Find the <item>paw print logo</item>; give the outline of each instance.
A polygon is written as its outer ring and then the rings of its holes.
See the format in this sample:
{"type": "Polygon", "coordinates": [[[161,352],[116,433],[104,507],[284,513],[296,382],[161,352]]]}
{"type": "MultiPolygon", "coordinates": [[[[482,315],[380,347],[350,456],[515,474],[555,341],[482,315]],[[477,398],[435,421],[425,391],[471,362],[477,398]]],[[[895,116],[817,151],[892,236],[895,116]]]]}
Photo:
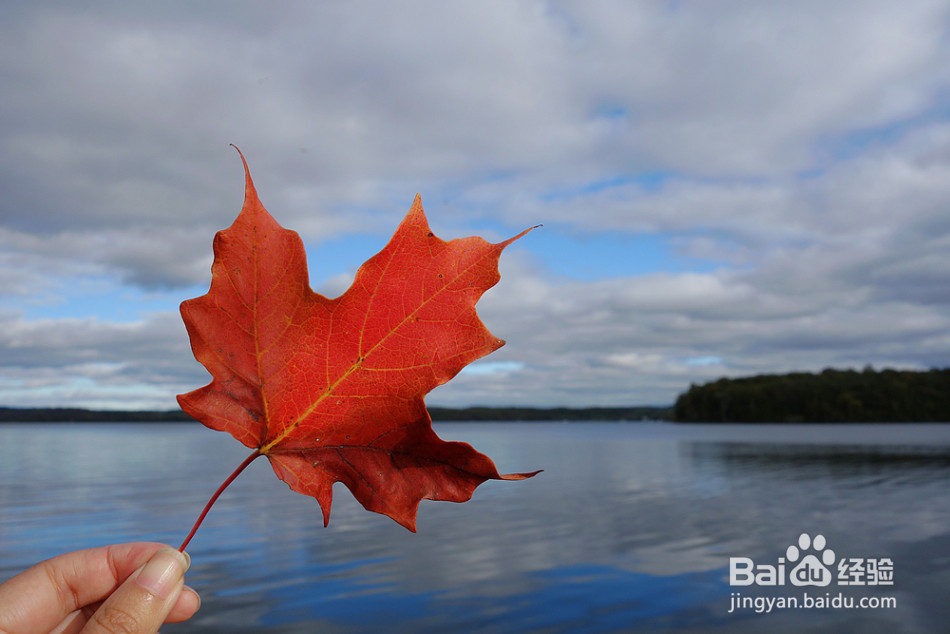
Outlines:
{"type": "Polygon", "coordinates": [[[818,533],[813,539],[806,533],[802,533],[798,540],[798,546],[790,545],[786,552],[786,560],[790,563],[800,562],[788,573],[791,583],[796,586],[816,586],[823,587],[829,585],[832,579],[832,574],[828,567],[834,564],[836,559],[834,551],[826,548],[826,540],[824,536],[818,533]],[[806,552],[810,550],[814,552],[806,552]]]}

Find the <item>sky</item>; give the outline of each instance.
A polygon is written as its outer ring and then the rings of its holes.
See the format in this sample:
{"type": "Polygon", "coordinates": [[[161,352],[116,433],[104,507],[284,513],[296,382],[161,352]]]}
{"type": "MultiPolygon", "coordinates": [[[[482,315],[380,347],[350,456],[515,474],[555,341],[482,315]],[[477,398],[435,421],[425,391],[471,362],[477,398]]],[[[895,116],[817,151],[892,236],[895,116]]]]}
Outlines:
{"type": "Polygon", "coordinates": [[[243,205],[243,168],[232,142],[245,153],[262,203],[283,226],[299,231],[306,245],[313,290],[334,297],[345,291],[360,264],[382,248],[419,192],[432,228],[443,240],[477,234],[496,242],[543,223],[503,253],[500,283],[478,302],[482,320],[507,345],[429,393],[429,405],[610,406],[670,404],[691,385],[731,376],[843,368],[925,369],[950,366],[950,3],[945,1],[567,2],[524,0],[450,2],[5,2],[0,15],[0,405],[172,410],[176,395],[205,385],[211,377],[193,358],[177,305],[208,290],[214,232],[229,226],[243,205]]]}

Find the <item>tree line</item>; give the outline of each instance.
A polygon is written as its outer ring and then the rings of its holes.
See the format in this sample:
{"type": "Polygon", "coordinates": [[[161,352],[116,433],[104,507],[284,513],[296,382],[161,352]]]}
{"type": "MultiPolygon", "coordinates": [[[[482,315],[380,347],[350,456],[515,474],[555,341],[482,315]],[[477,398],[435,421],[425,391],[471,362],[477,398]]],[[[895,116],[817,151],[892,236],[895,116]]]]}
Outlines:
{"type": "Polygon", "coordinates": [[[577,408],[558,407],[552,408],[518,407],[482,407],[452,408],[432,407],[428,408],[433,421],[439,422],[460,421],[632,421],[669,419],[672,411],[670,407],[634,406],[632,407],[599,407],[577,408]]]}
{"type": "Polygon", "coordinates": [[[673,409],[673,420],[686,422],[950,422],[950,368],[921,371],[875,370],[869,366],[862,371],[826,369],[818,374],[806,373],[774,374],[732,379],[726,378],[700,385],[693,385],[677,399],[673,409]]]}
{"type": "MultiPolygon", "coordinates": [[[[669,420],[688,422],[950,422],[950,368],[921,371],[875,370],[869,366],[862,371],[827,369],[819,373],[767,374],[735,379],[724,378],[700,385],[693,385],[680,395],[672,407],[604,407],[570,408],[504,407],[428,408],[435,422],[466,421],[610,421],[669,420]]],[[[0,408],[0,422],[172,422],[193,420],[180,410],[146,411],[91,410],[76,408],[0,408]]]]}
{"type": "MultiPolygon", "coordinates": [[[[671,407],[647,407],[542,408],[522,407],[479,407],[459,408],[429,407],[429,413],[435,422],[469,421],[627,421],[669,419],[671,407]]],[[[149,411],[92,410],[77,408],[18,408],[0,407],[0,422],[181,422],[194,420],[181,410],[149,411]]]]}

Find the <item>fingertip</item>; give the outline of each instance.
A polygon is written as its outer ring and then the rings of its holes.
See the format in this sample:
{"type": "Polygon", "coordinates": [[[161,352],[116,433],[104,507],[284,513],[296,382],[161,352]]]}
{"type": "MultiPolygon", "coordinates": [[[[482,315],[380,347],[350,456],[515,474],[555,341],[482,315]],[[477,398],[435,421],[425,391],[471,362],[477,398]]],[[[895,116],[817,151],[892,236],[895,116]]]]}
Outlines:
{"type": "Polygon", "coordinates": [[[171,548],[162,548],[155,553],[144,567],[140,570],[135,579],[137,584],[152,594],[163,600],[169,598],[176,585],[180,583],[189,563],[188,559],[183,553],[171,548]]]}
{"type": "Polygon", "coordinates": [[[166,619],[166,623],[176,623],[188,620],[200,609],[201,603],[200,595],[192,588],[188,586],[184,586],[174,606],[166,619]]]}

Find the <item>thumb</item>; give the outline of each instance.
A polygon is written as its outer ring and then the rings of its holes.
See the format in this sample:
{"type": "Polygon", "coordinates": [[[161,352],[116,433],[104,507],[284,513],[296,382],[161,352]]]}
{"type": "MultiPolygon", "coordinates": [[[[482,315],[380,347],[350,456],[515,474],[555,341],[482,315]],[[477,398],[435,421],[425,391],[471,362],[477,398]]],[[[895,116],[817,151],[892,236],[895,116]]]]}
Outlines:
{"type": "Polygon", "coordinates": [[[190,564],[190,558],[185,554],[171,548],[162,548],[156,552],[146,564],[132,575],[109,597],[100,606],[83,628],[82,634],[109,634],[133,632],[140,634],[155,633],[163,623],[176,602],[184,586],[184,574],[190,564]]]}

